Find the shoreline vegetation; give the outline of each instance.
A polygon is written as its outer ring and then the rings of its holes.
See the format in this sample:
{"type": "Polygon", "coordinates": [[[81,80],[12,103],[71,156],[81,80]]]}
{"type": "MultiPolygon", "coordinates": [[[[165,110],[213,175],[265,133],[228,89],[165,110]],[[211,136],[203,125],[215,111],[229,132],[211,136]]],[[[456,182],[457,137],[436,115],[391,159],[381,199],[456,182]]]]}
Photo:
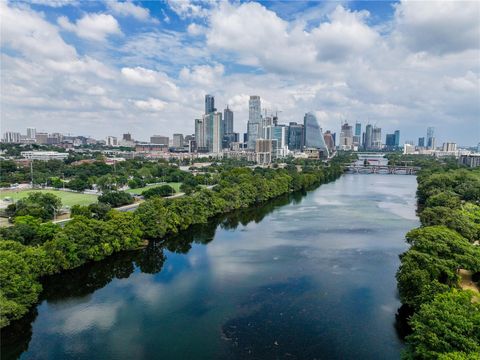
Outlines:
{"type": "Polygon", "coordinates": [[[326,166],[319,162],[307,162],[299,172],[294,164],[284,169],[270,169],[239,167],[222,171],[218,175],[218,184],[212,189],[202,189],[180,198],[168,199],[153,197],[145,201],[134,212],[120,212],[112,209],[100,217],[88,207],[78,209],[77,214],[63,228],[50,222],[31,226],[21,223],[10,228],[13,232],[17,226],[29,231],[30,244],[26,244],[4,237],[0,241],[0,325],[3,329],[15,320],[21,319],[38,300],[42,290],[41,279],[50,275],[77,268],[86,263],[100,260],[120,251],[137,249],[144,244],[144,240],[159,240],[178,233],[196,224],[205,224],[214,216],[253,206],[292,192],[309,190],[336,179],[343,174],[342,164],[347,160],[339,156],[326,166]]]}
{"type": "Polygon", "coordinates": [[[406,314],[411,333],[405,337],[407,347],[401,356],[405,359],[445,359],[458,360],[478,359],[480,355],[480,294],[473,289],[478,288],[480,279],[480,169],[459,169],[451,164],[442,168],[429,163],[418,174],[417,203],[421,227],[407,232],[406,239],[411,246],[406,252],[400,255],[401,263],[396,276],[402,306],[399,310],[400,318],[406,314]],[[465,274],[469,274],[470,291],[464,286],[465,274]]]}

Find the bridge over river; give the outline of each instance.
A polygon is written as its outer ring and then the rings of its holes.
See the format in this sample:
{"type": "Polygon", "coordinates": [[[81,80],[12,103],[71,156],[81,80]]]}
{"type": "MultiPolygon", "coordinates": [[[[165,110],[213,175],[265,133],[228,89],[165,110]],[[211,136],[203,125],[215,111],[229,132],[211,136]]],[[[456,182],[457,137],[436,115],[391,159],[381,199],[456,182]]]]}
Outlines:
{"type": "Polygon", "coordinates": [[[415,175],[420,169],[420,167],[412,166],[389,165],[373,164],[365,164],[351,163],[353,164],[348,164],[344,167],[348,173],[361,174],[381,174],[404,175],[415,175]]]}

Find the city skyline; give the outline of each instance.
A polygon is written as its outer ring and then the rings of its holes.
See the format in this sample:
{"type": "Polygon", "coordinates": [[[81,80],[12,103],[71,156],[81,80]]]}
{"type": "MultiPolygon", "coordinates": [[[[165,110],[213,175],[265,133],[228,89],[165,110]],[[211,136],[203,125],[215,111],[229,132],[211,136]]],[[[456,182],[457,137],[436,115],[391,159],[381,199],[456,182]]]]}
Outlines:
{"type": "MultiPolygon", "coordinates": [[[[210,124],[212,120],[206,115],[218,115],[217,128],[218,137],[232,136],[228,142],[241,141],[242,135],[249,137],[250,126],[248,121],[244,130],[236,133],[233,119],[234,113],[228,106],[223,110],[215,108],[215,95],[208,94],[204,96],[204,113],[201,119],[194,119],[193,131],[184,134],[188,137],[193,137],[197,142],[196,146],[202,149],[211,149],[207,142],[212,141],[214,134],[210,134],[214,127],[210,124]]],[[[358,121],[354,123],[355,128],[346,121],[342,121],[340,125],[338,148],[343,149],[352,149],[356,147],[360,149],[380,149],[385,146],[400,148],[400,130],[396,129],[393,133],[382,133],[382,129],[368,122],[364,125],[366,130],[362,132],[362,123],[358,121]],[[393,144],[389,144],[389,136],[392,136],[393,144]],[[344,143],[345,138],[351,141],[344,143]],[[346,136],[345,129],[349,132],[346,136]],[[346,148],[341,146],[346,144],[346,148]]],[[[290,145],[288,147],[294,149],[301,149],[305,144],[290,146],[291,130],[292,125],[297,126],[296,122],[286,123],[279,119],[277,114],[269,114],[265,112],[262,116],[261,99],[258,95],[251,95],[249,101],[249,117],[253,118],[255,139],[275,139],[275,135],[269,132],[268,128],[272,126],[279,127],[286,127],[286,140],[290,145]]],[[[21,142],[27,140],[33,140],[37,137],[51,135],[55,137],[63,136],[72,137],[86,137],[82,134],[62,133],[39,130],[33,127],[26,127],[26,135],[20,131],[7,131],[3,133],[2,141],[9,143],[21,142]]],[[[118,134],[110,134],[105,137],[107,146],[133,146],[135,142],[149,142],[144,139],[133,139],[131,132],[122,132],[123,138],[127,143],[121,144],[117,142],[119,138],[118,134]]],[[[435,127],[426,127],[427,136],[418,136],[418,146],[423,147],[422,141],[427,139],[426,148],[433,150],[436,146],[435,127]]],[[[149,135],[150,143],[167,145],[170,134],[173,142],[176,135],[183,137],[183,133],[175,133],[171,134],[165,132],[161,135],[149,135]],[[154,138],[163,138],[167,141],[151,140],[154,138]]],[[[330,129],[322,130],[320,123],[318,125],[323,134],[331,134],[335,137],[336,132],[330,129]]],[[[304,114],[303,122],[300,126],[305,127],[305,117],[312,116],[318,121],[312,111],[304,114]]],[[[403,139],[402,143],[414,145],[414,139],[403,139]]],[[[245,148],[253,150],[255,146],[246,141],[245,148]]],[[[318,148],[326,148],[325,141],[322,139],[323,145],[318,148]]],[[[91,139],[102,140],[92,135],[91,139]]],[[[228,144],[224,144],[223,150],[228,148],[228,144]]],[[[442,144],[451,143],[449,139],[442,144]]],[[[304,133],[304,128],[300,131],[304,133]]]]}
{"type": "Polygon", "coordinates": [[[140,139],[147,139],[154,134],[194,133],[193,122],[203,111],[204,94],[213,94],[219,112],[228,106],[235,114],[235,132],[245,133],[249,116],[248,101],[251,94],[260,96],[263,108],[272,113],[279,111],[280,123],[302,122],[305,113],[312,111],[325,130],[340,133],[341,122],[377,125],[385,134],[401,128],[402,139],[415,141],[424,136],[426,127],[435,127],[437,145],[449,141],[464,145],[477,145],[480,135],[479,79],[478,3],[390,3],[344,2],[306,3],[300,2],[213,4],[194,2],[108,2],[52,2],[50,6],[37,2],[2,3],[2,114],[1,131],[24,131],[28,126],[43,131],[88,135],[99,138],[130,132],[140,139]],[[354,39],[348,36],[350,30],[355,33],[354,39]]]}

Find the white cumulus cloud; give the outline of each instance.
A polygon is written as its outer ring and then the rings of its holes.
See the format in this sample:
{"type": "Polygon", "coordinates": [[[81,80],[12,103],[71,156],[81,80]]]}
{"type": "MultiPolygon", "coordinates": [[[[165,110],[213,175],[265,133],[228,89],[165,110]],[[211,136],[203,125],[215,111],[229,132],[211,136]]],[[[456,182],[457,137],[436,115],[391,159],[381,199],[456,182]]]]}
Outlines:
{"type": "Polygon", "coordinates": [[[70,22],[66,16],[62,16],[58,18],[58,24],[65,30],[73,32],[81,38],[97,41],[105,41],[108,35],[121,35],[122,32],[116,19],[112,15],[92,13],[93,14],[86,14],[74,23],[70,22]]]}

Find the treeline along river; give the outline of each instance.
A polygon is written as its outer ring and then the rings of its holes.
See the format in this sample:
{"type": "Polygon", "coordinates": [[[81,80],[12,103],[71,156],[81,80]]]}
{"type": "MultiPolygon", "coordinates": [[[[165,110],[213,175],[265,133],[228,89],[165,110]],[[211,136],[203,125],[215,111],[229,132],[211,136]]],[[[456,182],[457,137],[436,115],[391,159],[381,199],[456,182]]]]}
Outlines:
{"type": "Polygon", "coordinates": [[[2,335],[2,358],[45,359],[153,359],[399,359],[402,343],[395,328],[395,313],[400,305],[397,294],[395,276],[399,263],[398,255],[407,249],[404,234],[418,225],[415,210],[416,178],[411,176],[371,175],[347,175],[306,194],[297,193],[278,198],[259,207],[232,213],[212,220],[207,225],[195,226],[162,244],[153,242],[145,249],[116,254],[102,261],[46,278],[39,305],[2,335]]]}

